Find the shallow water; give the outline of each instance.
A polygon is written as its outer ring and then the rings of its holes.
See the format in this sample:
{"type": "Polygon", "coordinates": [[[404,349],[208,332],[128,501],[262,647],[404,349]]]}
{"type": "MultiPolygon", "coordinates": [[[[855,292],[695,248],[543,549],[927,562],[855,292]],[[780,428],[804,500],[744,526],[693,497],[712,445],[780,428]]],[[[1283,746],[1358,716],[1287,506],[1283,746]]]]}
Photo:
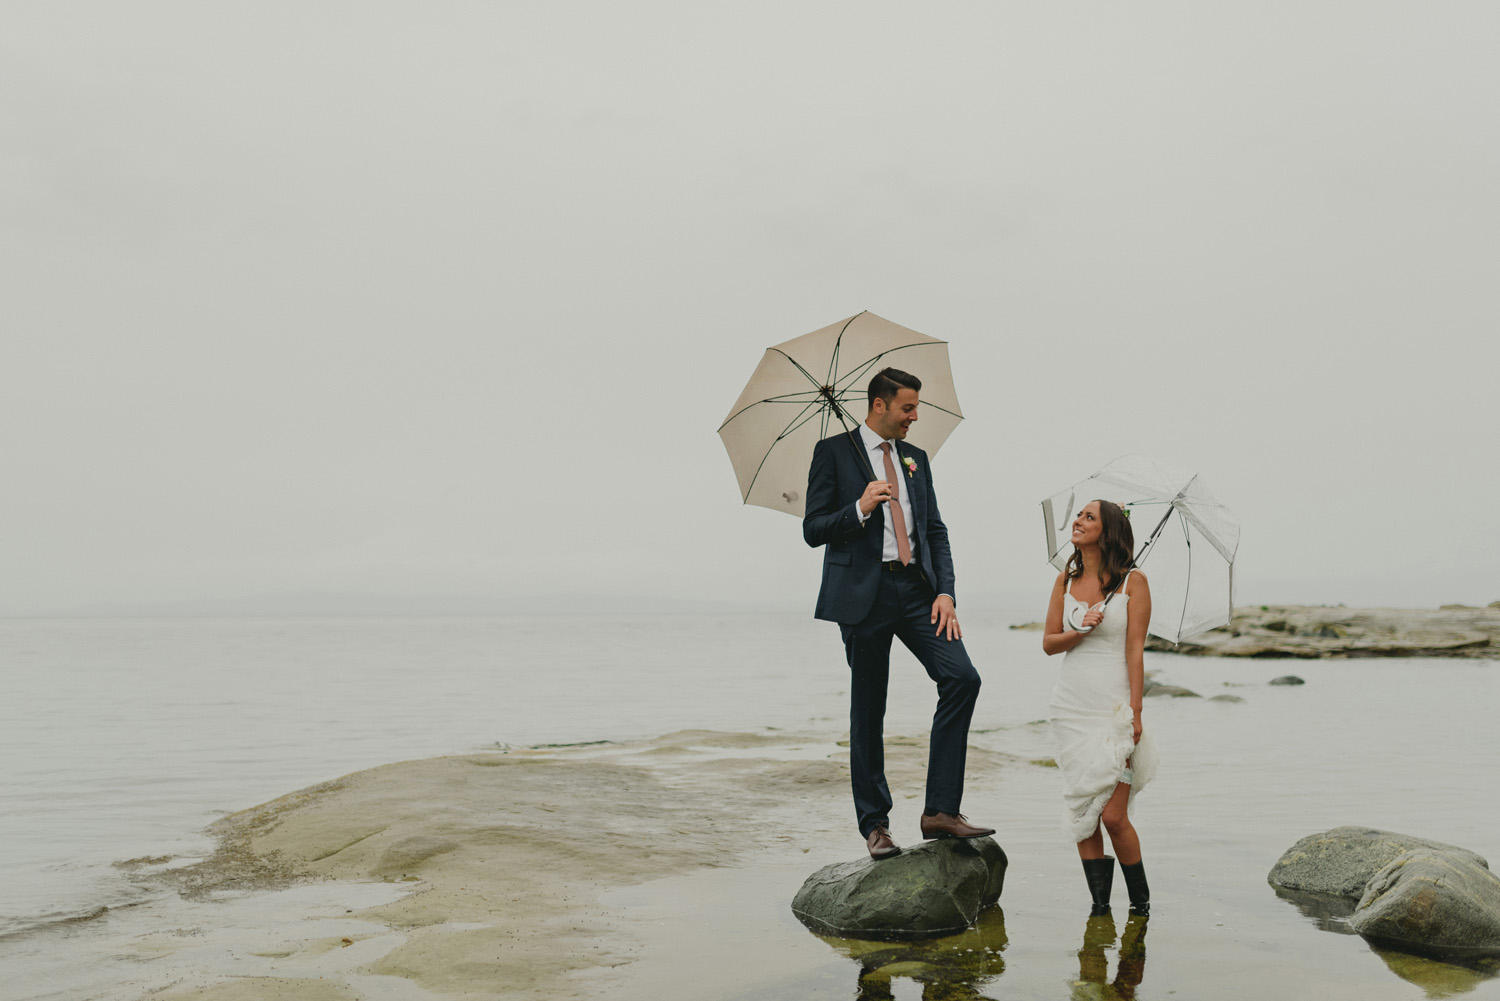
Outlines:
{"type": "MultiPolygon", "coordinates": [[[[141,892],[112,863],[120,859],[204,851],[201,828],[220,815],[350,771],[391,761],[495,746],[644,738],[687,727],[755,732],[770,727],[842,734],[847,690],[836,628],[801,615],[744,615],[572,619],[114,620],[0,620],[0,761],[0,877],[7,888],[0,909],[0,959],[12,974],[0,998],[59,996],[26,986],[25,969],[53,964],[89,926],[54,922],[139,900],[141,892]]],[[[1235,693],[1244,703],[1153,698],[1145,716],[1162,744],[1163,768],[1137,809],[1156,904],[1138,997],[1219,984],[1218,997],[1411,997],[1421,993],[1357,938],[1331,934],[1271,892],[1264,874],[1284,849],[1306,833],[1342,824],[1367,824],[1455,843],[1500,860],[1500,808],[1490,795],[1489,725],[1500,691],[1500,664],[1478,661],[1232,661],[1148,655],[1148,668],[1204,694],[1235,693]],[[1286,672],[1308,679],[1302,687],[1270,687],[1264,682],[1286,672]]],[[[1030,766],[1015,769],[994,788],[969,788],[965,812],[996,826],[1013,863],[1004,895],[1005,968],[981,995],[1063,997],[1098,987],[1079,984],[1083,886],[1072,847],[1061,838],[1053,772],[1030,766]]],[[[779,957],[730,976],[723,956],[715,986],[697,996],[854,997],[858,963],[796,926],[784,904],[813,865],[853,856],[861,846],[852,830],[849,845],[816,845],[797,860],[767,858],[742,899],[755,902],[757,949],[779,957]]],[[[1045,714],[1054,664],[1041,654],[1039,634],[1006,629],[1018,616],[968,613],[967,642],[985,680],[973,740],[1026,757],[1049,757],[1045,727],[1026,725],[1045,714]]],[[[893,672],[888,733],[924,731],[933,696],[919,666],[904,658],[893,672]]],[[[716,952],[705,945],[696,961],[671,943],[693,938],[680,927],[610,989],[646,998],[641,986],[716,952]]],[[[637,891],[641,908],[718,899],[733,871],[716,871],[637,891]]],[[[902,792],[893,819],[898,839],[912,840],[917,814],[902,792]]],[[[1459,990],[1500,998],[1500,981],[1460,977],[1459,990]]],[[[896,978],[893,996],[919,996],[919,984],[896,978]]]]}

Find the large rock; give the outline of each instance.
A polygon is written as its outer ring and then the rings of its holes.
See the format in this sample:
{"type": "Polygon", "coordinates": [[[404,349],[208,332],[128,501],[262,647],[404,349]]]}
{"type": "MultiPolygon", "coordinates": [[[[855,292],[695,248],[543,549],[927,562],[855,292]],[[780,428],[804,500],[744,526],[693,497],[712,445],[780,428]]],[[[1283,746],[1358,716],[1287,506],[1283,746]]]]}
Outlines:
{"type": "Polygon", "coordinates": [[[1416,657],[1500,658],[1500,602],[1485,609],[1454,605],[1433,609],[1348,608],[1341,606],[1265,606],[1236,608],[1229,624],[1175,645],[1149,636],[1146,649],[1192,655],[1285,658],[1416,657]]]}
{"type": "Polygon", "coordinates": [[[809,876],[792,901],[792,910],[806,925],[820,933],[855,938],[918,939],[954,934],[972,924],[984,908],[998,902],[1008,861],[1004,852],[991,837],[972,839],[949,839],[927,842],[879,862],[869,859],[828,865],[809,876]]]}
{"type": "Polygon", "coordinates": [[[1348,924],[1373,944],[1440,958],[1471,958],[1500,955],[1500,881],[1475,855],[1458,849],[1439,852],[1410,852],[1394,860],[1371,879],[1348,924]]]}
{"type": "Polygon", "coordinates": [[[1291,890],[1328,894],[1359,902],[1372,878],[1398,859],[1416,852],[1432,853],[1466,859],[1486,870],[1487,860],[1473,852],[1435,841],[1365,827],[1345,826],[1304,837],[1286,851],[1269,872],[1267,880],[1275,886],[1291,890]]]}
{"type": "Polygon", "coordinates": [[[1198,693],[1184,687],[1162,683],[1148,682],[1144,688],[1143,695],[1147,697],[1180,697],[1201,698],[1198,693]]]}

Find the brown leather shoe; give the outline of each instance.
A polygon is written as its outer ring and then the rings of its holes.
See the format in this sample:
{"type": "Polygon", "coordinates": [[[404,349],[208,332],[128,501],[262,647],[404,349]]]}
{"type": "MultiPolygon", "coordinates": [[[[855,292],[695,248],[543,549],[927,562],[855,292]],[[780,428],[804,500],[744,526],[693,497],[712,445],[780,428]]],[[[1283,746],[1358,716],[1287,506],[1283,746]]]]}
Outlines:
{"type": "Polygon", "coordinates": [[[882,825],[873,829],[867,839],[867,844],[870,856],[877,861],[899,854],[901,850],[894,842],[888,829],[882,825]]]}
{"type": "Polygon", "coordinates": [[[993,835],[996,830],[970,824],[962,814],[955,815],[943,813],[923,814],[920,823],[922,837],[928,840],[946,838],[969,838],[993,835]]]}

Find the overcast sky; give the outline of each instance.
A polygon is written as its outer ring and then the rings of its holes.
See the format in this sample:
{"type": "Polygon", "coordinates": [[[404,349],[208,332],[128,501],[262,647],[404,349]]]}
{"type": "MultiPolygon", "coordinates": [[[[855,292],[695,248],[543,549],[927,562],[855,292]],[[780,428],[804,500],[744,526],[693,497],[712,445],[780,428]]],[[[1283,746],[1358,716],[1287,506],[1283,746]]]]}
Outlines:
{"type": "Polygon", "coordinates": [[[1043,603],[1049,585],[1038,500],[1124,452],[1143,451],[1194,469],[1241,518],[1240,600],[1419,605],[1500,600],[1496,545],[1500,234],[1500,8],[1488,3],[693,4],[283,3],[0,3],[0,472],[0,611],[321,590],[424,595],[622,595],[813,605],[819,563],[789,516],[743,505],[716,430],[766,347],[866,309],[949,342],[965,419],[932,465],[957,560],[959,602],[1043,603]]]}

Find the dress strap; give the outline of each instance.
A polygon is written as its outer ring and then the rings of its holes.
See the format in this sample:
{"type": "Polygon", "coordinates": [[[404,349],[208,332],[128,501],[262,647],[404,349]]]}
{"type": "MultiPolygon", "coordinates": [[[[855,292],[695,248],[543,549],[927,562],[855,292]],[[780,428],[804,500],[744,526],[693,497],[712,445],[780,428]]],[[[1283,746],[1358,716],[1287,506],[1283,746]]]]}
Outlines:
{"type": "Polygon", "coordinates": [[[1128,591],[1127,589],[1131,574],[1135,573],[1135,568],[1131,567],[1127,571],[1124,579],[1117,590],[1128,595],[1128,591]]]}

